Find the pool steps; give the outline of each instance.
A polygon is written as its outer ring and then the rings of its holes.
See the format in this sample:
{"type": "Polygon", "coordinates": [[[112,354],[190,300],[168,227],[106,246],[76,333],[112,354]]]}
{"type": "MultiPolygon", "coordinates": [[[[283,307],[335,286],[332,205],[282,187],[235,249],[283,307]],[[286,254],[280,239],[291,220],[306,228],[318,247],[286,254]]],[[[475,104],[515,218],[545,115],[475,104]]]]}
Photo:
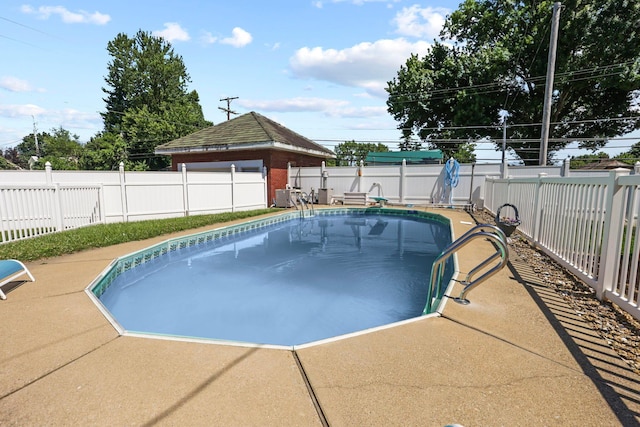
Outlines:
{"type": "Polygon", "coordinates": [[[467,306],[470,302],[466,297],[471,290],[501,270],[507,264],[509,256],[507,238],[504,232],[499,228],[493,225],[487,224],[479,224],[468,231],[449,245],[436,259],[432,265],[431,274],[429,285],[429,293],[424,311],[424,314],[431,313],[434,304],[441,294],[441,284],[444,273],[446,261],[460,249],[472,241],[478,238],[485,238],[493,242],[497,249],[494,253],[472,269],[464,280],[460,282],[464,287],[459,296],[453,300],[467,306]],[[498,263],[474,280],[471,279],[497,259],[501,260],[498,263]]]}

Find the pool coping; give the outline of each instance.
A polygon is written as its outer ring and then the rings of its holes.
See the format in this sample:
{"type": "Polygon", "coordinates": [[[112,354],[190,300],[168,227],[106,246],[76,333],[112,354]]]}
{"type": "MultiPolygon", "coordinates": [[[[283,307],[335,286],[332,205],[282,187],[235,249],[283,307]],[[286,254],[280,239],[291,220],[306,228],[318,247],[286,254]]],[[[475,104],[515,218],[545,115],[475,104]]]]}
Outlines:
{"type": "MultiPolygon", "coordinates": [[[[0,302],[3,329],[0,344],[0,425],[222,425],[299,426],[344,425],[637,425],[640,418],[640,376],[634,373],[580,313],[575,311],[564,298],[539,279],[525,258],[512,257],[509,266],[470,293],[471,305],[447,304],[442,316],[343,340],[289,352],[120,336],[86,296],[84,289],[114,258],[165,239],[161,237],[26,263],[37,280],[8,290],[8,300],[0,302]]],[[[464,272],[485,256],[488,242],[474,241],[460,257],[460,267],[464,272]]],[[[471,215],[458,210],[442,210],[452,221],[458,237],[470,228],[471,215]]]]}
{"type": "Polygon", "coordinates": [[[412,208],[359,207],[319,208],[310,216],[310,211],[296,211],[286,212],[262,218],[246,220],[237,224],[223,226],[178,237],[174,237],[116,258],[83,290],[103,315],[121,336],[129,336],[141,338],[191,342],[204,344],[227,345],[251,348],[265,348],[291,351],[310,347],[374,332],[428,318],[440,316],[444,309],[459,273],[457,254],[453,254],[453,275],[444,288],[442,298],[436,299],[437,305],[434,311],[415,317],[331,337],[295,345],[282,345],[255,343],[240,341],[148,332],[129,330],[123,327],[102,302],[100,298],[118,276],[132,269],[165,255],[202,244],[221,240],[244,233],[262,229],[278,224],[308,217],[348,215],[358,216],[377,215],[398,216],[433,220],[449,227],[451,241],[456,240],[452,222],[445,216],[431,212],[420,211],[412,208]]]}

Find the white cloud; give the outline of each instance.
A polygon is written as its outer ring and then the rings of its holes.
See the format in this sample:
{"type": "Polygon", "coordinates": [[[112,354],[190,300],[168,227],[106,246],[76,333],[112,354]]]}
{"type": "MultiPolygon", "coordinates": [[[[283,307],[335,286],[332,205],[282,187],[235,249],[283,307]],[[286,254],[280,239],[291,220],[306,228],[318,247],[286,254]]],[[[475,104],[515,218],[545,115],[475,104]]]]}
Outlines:
{"type": "Polygon", "coordinates": [[[374,117],[387,116],[387,106],[366,106],[364,107],[354,107],[342,108],[336,111],[332,111],[329,115],[341,118],[369,118],[374,117]]]}
{"type": "Polygon", "coordinates": [[[325,116],[337,118],[366,118],[387,116],[387,111],[386,106],[376,106],[354,107],[346,100],[320,98],[314,97],[297,97],[272,100],[253,100],[241,99],[237,100],[238,105],[249,110],[258,110],[266,112],[275,112],[279,113],[294,112],[310,112],[323,113],[325,116]]]}
{"type": "Polygon", "coordinates": [[[237,101],[238,105],[247,109],[258,109],[263,111],[280,112],[327,112],[348,105],[348,101],[331,99],[317,98],[296,97],[296,98],[269,100],[252,100],[240,99],[237,101]]]}
{"type": "Polygon", "coordinates": [[[0,105],[0,117],[18,118],[23,117],[27,117],[39,115],[46,113],[46,110],[43,108],[33,104],[15,104],[13,105],[0,105]]]}
{"type": "Polygon", "coordinates": [[[221,40],[220,43],[230,45],[237,48],[245,46],[252,42],[252,36],[250,33],[239,27],[235,27],[232,31],[232,36],[221,40]]]}
{"type": "Polygon", "coordinates": [[[80,129],[91,130],[95,132],[99,131],[103,124],[101,116],[95,112],[85,112],[70,108],[49,112],[48,114],[50,122],[59,123],[63,128],[70,129],[80,129]]]}
{"type": "Polygon", "coordinates": [[[26,81],[10,76],[4,76],[0,78],[0,88],[13,92],[28,92],[33,90],[32,86],[26,81]]]}
{"type": "Polygon", "coordinates": [[[62,121],[69,122],[77,122],[92,121],[101,118],[100,114],[95,112],[85,112],[81,111],[71,108],[66,108],[61,110],[53,113],[60,117],[62,121]]]}
{"type": "Polygon", "coordinates": [[[309,78],[327,81],[346,86],[362,88],[372,95],[386,97],[384,89],[389,81],[394,77],[399,69],[413,53],[420,55],[425,55],[431,45],[426,42],[420,41],[412,43],[402,38],[391,40],[379,40],[373,43],[361,43],[343,50],[304,47],[296,51],[294,56],[290,58],[290,68],[294,76],[301,78],[309,78]]]}
{"type": "Polygon", "coordinates": [[[167,42],[182,41],[187,41],[191,39],[187,31],[181,27],[178,23],[170,22],[164,24],[165,30],[157,30],[152,33],[155,36],[164,38],[167,42]]]}
{"type": "MultiPolygon", "coordinates": [[[[343,3],[345,2],[360,6],[364,5],[366,3],[390,3],[388,4],[400,2],[399,1],[401,0],[332,0],[329,2],[334,3],[343,3]]],[[[315,7],[322,8],[323,4],[323,2],[319,1],[315,1],[317,2],[312,3],[315,7]]]]}
{"type": "Polygon", "coordinates": [[[89,13],[89,12],[83,10],[79,10],[75,12],[70,11],[62,6],[41,6],[36,9],[29,5],[24,5],[20,8],[22,12],[28,14],[35,14],[41,19],[47,19],[52,15],[59,15],[63,22],[72,24],[79,23],[84,23],[100,25],[105,25],[112,19],[109,15],[98,12],[89,13]]]}
{"type": "Polygon", "coordinates": [[[203,32],[200,38],[201,41],[205,44],[212,44],[216,42],[218,38],[214,36],[209,32],[205,32],[207,31],[203,32]]]}
{"type": "Polygon", "coordinates": [[[448,9],[440,8],[434,8],[430,7],[422,8],[418,5],[404,8],[398,12],[393,20],[394,24],[397,26],[396,33],[407,36],[425,38],[432,40],[438,37],[444,25],[446,17],[450,12],[448,9]]]}

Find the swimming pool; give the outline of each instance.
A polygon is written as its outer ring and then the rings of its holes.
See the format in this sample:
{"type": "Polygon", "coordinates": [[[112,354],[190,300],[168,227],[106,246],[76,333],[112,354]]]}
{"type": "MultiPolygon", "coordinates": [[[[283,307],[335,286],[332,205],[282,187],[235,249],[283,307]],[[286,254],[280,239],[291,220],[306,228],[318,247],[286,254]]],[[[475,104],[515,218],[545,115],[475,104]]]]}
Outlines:
{"type": "MultiPolygon", "coordinates": [[[[117,260],[88,288],[117,328],[123,332],[285,346],[294,346],[378,327],[422,316],[426,303],[430,270],[433,261],[451,241],[450,221],[440,216],[423,212],[370,208],[317,210],[315,216],[301,219],[296,212],[172,240],[117,260]]],[[[448,265],[448,279],[453,273],[453,265],[448,265]]]]}

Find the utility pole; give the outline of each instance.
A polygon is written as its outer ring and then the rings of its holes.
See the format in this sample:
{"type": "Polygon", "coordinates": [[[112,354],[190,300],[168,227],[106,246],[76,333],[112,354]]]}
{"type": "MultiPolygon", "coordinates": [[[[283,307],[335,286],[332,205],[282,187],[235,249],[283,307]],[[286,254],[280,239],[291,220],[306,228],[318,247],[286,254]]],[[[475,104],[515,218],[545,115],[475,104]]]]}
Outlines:
{"type": "Polygon", "coordinates": [[[501,177],[502,179],[506,179],[507,175],[506,156],[506,146],[507,124],[507,115],[506,113],[503,117],[503,132],[502,147],[501,170],[501,177]]]}
{"type": "Polygon", "coordinates": [[[546,167],[547,161],[547,153],[551,112],[556,55],[559,26],[561,3],[555,1],[553,8],[553,14],[549,48],[547,72],[544,99],[542,125],[539,164],[546,167]]]}
{"type": "Polygon", "coordinates": [[[231,110],[230,107],[231,100],[238,99],[238,97],[226,97],[228,98],[223,98],[219,100],[222,101],[226,101],[227,105],[226,109],[222,107],[217,107],[221,110],[227,113],[227,120],[230,120],[230,114],[239,114],[236,112],[231,110]]]}
{"type": "Polygon", "coordinates": [[[37,129],[35,119],[35,118],[32,114],[33,124],[33,132],[35,143],[36,156],[39,157],[39,146],[37,136],[37,129]]]}

